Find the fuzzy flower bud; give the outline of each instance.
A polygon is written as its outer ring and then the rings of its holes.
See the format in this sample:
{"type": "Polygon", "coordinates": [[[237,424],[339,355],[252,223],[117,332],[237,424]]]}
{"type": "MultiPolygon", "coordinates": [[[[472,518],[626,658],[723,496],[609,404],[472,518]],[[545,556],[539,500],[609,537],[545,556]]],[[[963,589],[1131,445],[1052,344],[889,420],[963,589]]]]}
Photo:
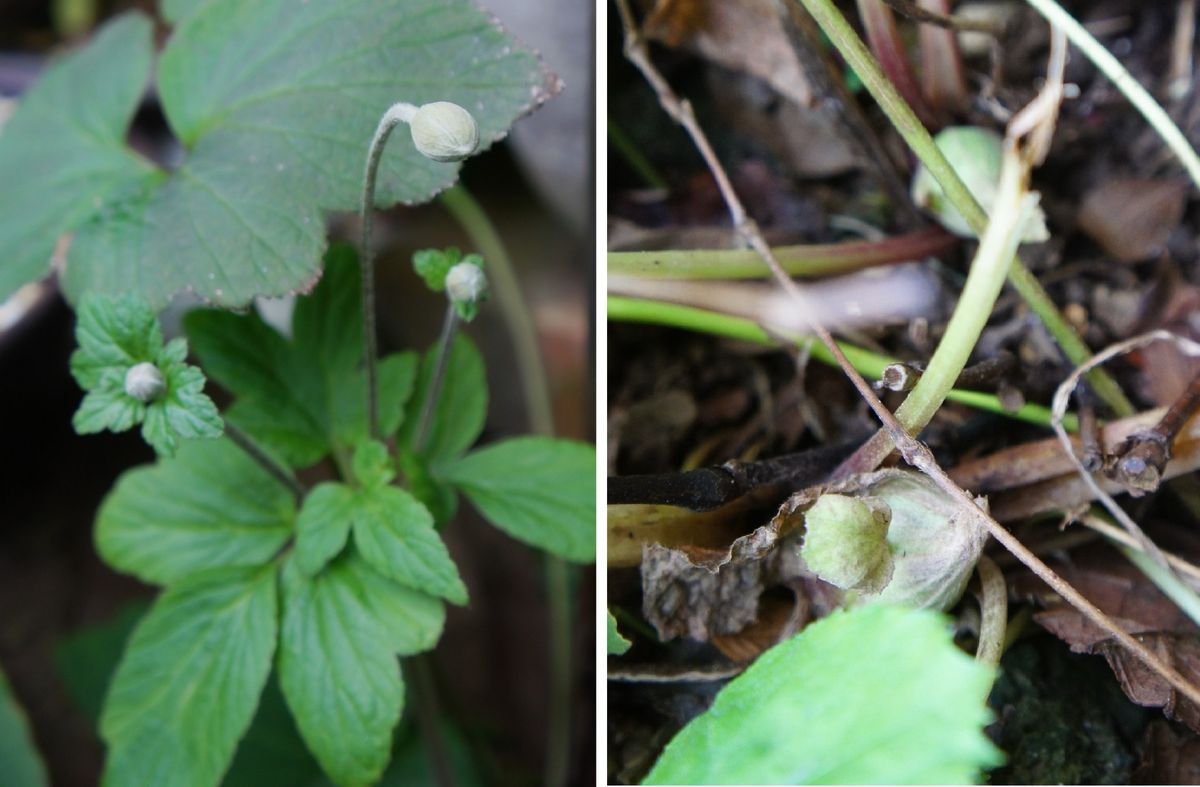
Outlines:
{"type": "Polygon", "coordinates": [[[486,276],[482,268],[471,262],[460,262],[450,268],[446,276],[445,283],[446,292],[450,299],[457,303],[476,303],[486,298],[488,291],[488,284],[486,276]]]}
{"type": "Polygon", "coordinates": [[[124,389],[126,394],[142,402],[148,402],[160,396],[165,389],[165,381],[162,374],[155,364],[148,362],[143,362],[130,367],[126,374],[124,382],[124,389]]]}
{"type": "Polygon", "coordinates": [[[442,101],[426,104],[417,109],[410,122],[411,133],[416,148],[425,156],[438,162],[456,162],[468,157],[476,150],[479,142],[478,126],[470,112],[457,104],[442,101]]]}

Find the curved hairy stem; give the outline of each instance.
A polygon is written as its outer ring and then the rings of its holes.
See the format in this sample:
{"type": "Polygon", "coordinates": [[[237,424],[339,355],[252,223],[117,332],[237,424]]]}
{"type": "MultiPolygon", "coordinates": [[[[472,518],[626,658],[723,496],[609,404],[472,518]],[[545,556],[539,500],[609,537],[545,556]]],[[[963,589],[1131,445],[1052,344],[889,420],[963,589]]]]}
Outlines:
{"type": "Polygon", "coordinates": [[[388,139],[397,124],[410,121],[418,108],[410,104],[398,103],[389,108],[380,120],[369,146],[365,168],[360,206],[361,239],[360,246],[362,315],[368,404],[368,420],[369,434],[372,439],[379,439],[378,408],[377,359],[378,355],[375,316],[374,271],[374,251],[371,244],[373,227],[373,213],[378,167],[388,139]]]}

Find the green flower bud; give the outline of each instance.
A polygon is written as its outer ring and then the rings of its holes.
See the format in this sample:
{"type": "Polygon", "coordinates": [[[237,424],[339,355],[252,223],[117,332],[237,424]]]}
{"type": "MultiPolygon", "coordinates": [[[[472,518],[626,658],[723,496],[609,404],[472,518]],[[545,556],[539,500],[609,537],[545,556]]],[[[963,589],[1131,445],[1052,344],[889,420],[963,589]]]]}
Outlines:
{"type": "Polygon", "coordinates": [[[959,600],[988,536],[974,518],[924,474],[906,470],[885,470],[858,476],[825,488],[797,493],[784,509],[799,510],[819,494],[804,516],[806,532],[800,555],[810,570],[820,578],[847,591],[847,604],[880,602],[946,611],[959,600]]]}
{"type": "Polygon", "coordinates": [[[839,494],[829,493],[821,496],[805,515],[805,535],[800,554],[810,570],[823,580],[845,590],[857,590],[868,593],[877,593],[885,587],[892,577],[894,565],[887,537],[891,513],[886,504],[874,498],[857,498],[839,494]]]}
{"type": "Polygon", "coordinates": [[[164,377],[155,364],[148,362],[143,362],[130,367],[125,375],[124,388],[126,394],[144,403],[154,400],[164,392],[166,386],[164,377]]]}
{"type": "MultiPolygon", "coordinates": [[[[990,213],[996,197],[1003,155],[1003,138],[994,131],[973,127],[946,127],[933,140],[971,193],[986,212],[990,213]]],[[[922,164],[918,169],[911,184],[911,195],[914,202],[932,213],[948,231],[965,238],[977,237],[960,212],[948,201],[942,188],[922,164]]],[[[1043,210],[1039,206],[1034,209],[1034,215],[1028,220],[1022,242],[1043,242],[1050,239],[1043,210]]]]}
{"type": "Polygon", "coordinates": [[[478,127],[471,113],[457,104],[442,101],[422,105],[411,118],[410,129],[416,149],[430,159],[441,162],[457,162],[469,156],[477,149],[479,141],[478,127]]]}

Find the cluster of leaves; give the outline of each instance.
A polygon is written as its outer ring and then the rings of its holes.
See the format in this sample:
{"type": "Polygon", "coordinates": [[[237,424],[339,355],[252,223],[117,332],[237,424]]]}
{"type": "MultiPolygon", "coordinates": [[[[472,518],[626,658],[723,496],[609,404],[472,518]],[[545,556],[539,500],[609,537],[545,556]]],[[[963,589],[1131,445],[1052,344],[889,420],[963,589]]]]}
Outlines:
{"type": "Polygon", "coordinates": [[[76,334],[79,347],[71,357],[71,371],[77,382],[87,393],[73,419],[74,430],[82,434],[95,433],[106,429],[120,433],[141,422],[143,438],[161,455],[173,456],[181,438],[208,438],[220,436],[223,430],[223,422],[215,405],[203,392],[205,377],[199,369],[186,363],[187,341],[178,337],[165,345],[156,315],[143,301],[132,295],[118,297],[87,295],[78,309],[76,334]],[[143,401],[127,393],[125,380],[131,368],[143,363],[152,364],[163,377],[164,391],[149,401],[143,401]]]}
{"type": "MultiPolygon", "coordinates": [[[[451,101],[471,109],[485,144],[501,137],[516,118],[552,91],[537,56],[519,46],[470,0],[164,0],[161,15],[175,25],[163,51],[154,57],[151,20],[139,12],[126,13],[106,24],[85,47],[53,64],[22,100],[0,138],[0,182],[23,184],[21,189],[0,189],[0,300],[24,283],[45,276],[58,237],[73,231],[62,282],[72,298],[88,292],[134,293],[157,308],[185,289],[215,303],[239,307],[259,295],[279,295],[304,289],[318,274],[326,241],[322,210],[355,210],[361,195],[362,158],[379,117],[393,102],[451,101]],[[157,94],[169,126],[186,150],[170,172],[148,162],[125,142],[129,125],[153,71],[157,94]]],[[[398,135],[380,164],[378,204],[424,202],[454,181],[458,165],[433,162],[418,153],[407,135],[398,135]]]]}
{"type": "MultiPolygon", "coordinates": [[[[487,395],[480,356],[464,337],[454,346],[447,380],[424,443],[417,446],[413,427],[431,375],[435,353],[426,354],[420,373],[414,353],[391,355],[381,365],[382,436],[403,447],[402,463],[366,435],[358,268],[352,250],[338,245],[328,254],[325,276],[312,295],[297,301],[289,340],[253,313],[195,310],[184,320],[189,339],[206,369],[237,397],[225,416],[284,466],[300,469],[328,458],[342,479],[320,483],[299,502],[291,490],[227,438],[184,442],[174,457],[124,475],[98,513],[97,545],[105,560],[120,570],[167,588],[137,628],[117,671],[101,719],[101,732],[109,747],[106,777],[115,784],[216,784],[252,718],[273,666],[302,738],[330,777],[339,784],[371,784],[387,765],[393,733],[405,702],[398,658],[432,648],[441,634],[445,601],[464,605],[468,594],[437,531],[434,516],[415,494],[393,484],[398,466],[419,469],[417,488],[447,516],[461,490],[489,520],[520,540],[574,560],[594,560],[594,453],[589,445],[547,438],[517,438],[469,452],[485,421],[487,395]]],[[[143,325],[145,341],[157,331],[157,323],[143,325]]]]}

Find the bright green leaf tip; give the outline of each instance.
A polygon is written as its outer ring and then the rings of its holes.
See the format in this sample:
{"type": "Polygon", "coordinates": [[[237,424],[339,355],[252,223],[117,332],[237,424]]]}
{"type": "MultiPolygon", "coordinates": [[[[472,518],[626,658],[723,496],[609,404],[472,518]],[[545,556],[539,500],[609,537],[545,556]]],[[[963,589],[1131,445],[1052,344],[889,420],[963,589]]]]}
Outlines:
{"type": "Polygon", "coordinates": [[[628,651],[632,643],[620,633],[617,624],[617,620],[611,611],[607,611],[607,653],[611,655],[621,655],[628,651]]]}
{"type": "Polygon", "coordinates": [[[982,770],[1000,765],[1004,758],[982,731],[993,717],[986,704],[995,673],[955,647],[946,617],[936,613],[879,604],[835,613],[810,625],[796,637],[775,646],[721,690],[709,710],[691,721],[667,746],[644,784],[966,784],[978,781],[982,770]]]}
{"type": "Polygon", "coordinates": [[[357,480],[363,487],[376,487],[385,485],[395,478],[396,474],[386,447],[383,443],[372,440],[361,442],[355,449],[352,462],[352,469],[357,480]]]}

